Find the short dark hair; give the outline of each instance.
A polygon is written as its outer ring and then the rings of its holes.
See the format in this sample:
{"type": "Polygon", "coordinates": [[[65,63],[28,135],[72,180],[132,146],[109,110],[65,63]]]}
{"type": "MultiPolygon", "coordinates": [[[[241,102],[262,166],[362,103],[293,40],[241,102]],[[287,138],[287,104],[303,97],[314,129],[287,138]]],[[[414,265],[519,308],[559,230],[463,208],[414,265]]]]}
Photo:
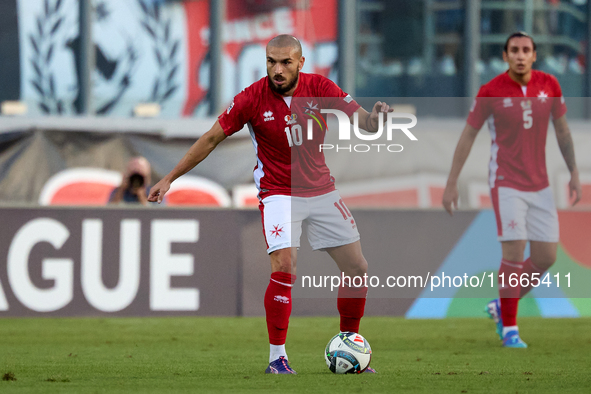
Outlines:
{"type": "Polygon", "coordinates": [[[524,37],[529,38],[532,42],[533,46],[533,50],[536,51],[536,44],[534,40],[528,33],[521,31],[512,34],[508,37],[505,43],[504,48],[504,52],[507,52],[508,50],[509,41],[513,38],[520,37],[524,37]]]}
{"type": "Polygon", "coordinates": [[[291,47],[295,49],[300,57],[302,56],[302,47],[300,41],[294,36],[286,34],[282,34],[277,36],[270,40],[267,46],[272,47],[291,47]]]}

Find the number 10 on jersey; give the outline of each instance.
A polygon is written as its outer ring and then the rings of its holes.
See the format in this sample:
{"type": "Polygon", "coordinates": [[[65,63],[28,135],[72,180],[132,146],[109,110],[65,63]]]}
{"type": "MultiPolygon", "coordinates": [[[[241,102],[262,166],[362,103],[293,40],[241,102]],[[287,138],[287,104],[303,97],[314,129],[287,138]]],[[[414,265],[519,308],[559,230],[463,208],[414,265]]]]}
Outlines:
{"type": "Polygon", "coordinates": [[[301,146],[303,142],[303,133],[302,128],[299,124],[295,124],[290,128],[289,126],[285,128],[285,132],[288,140],[289,147],[297,146],[301,146]]]}

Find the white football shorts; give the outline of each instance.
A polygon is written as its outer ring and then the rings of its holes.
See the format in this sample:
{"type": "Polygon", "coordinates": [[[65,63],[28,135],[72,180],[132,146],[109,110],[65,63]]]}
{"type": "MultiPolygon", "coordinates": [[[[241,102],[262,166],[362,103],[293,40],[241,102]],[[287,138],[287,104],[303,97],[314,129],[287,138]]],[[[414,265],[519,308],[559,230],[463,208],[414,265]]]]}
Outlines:
{"type": "Polygon", "coordinates": [[[360,239],[356,222],[336,190],[323,195],[312,197],[297,197],[281,195],[275,195],[267,197],[260,202],[260,208],[262,215],[263,231],[267,245],[268,254],[276,250],[292,247],[299,247],[302,230],[302,223],[306,223],[309,243],[314,250],[318,250],[350,244],[360,239]]]}
{"type": "Polygon", "coordinates": [[[521,191],[506,187],[491,188],[491,195],[497,223],[499,241],[524,240],[546,242],[559,242],[559,231],[558,216],[551,189],[548,187],[539,191],[531,192],[521,191]]]}

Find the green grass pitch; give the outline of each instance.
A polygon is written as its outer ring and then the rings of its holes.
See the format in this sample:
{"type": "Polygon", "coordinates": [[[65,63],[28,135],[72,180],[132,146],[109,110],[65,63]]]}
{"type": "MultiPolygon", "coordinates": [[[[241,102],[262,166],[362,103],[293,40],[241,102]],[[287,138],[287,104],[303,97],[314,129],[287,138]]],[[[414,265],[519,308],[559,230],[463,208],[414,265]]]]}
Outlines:
{"type": "Polygon", "coordinates": [[[319,392],[350,393],[363,392],[468,393],[479,392],[502,393],[540,393],[591,392],[591,318],[564,319],[520,318],[520,327],[523,339],[531,346],[527,349],[503,349],[494,332],[493,322],[483,318],[452,318],[441,320],[407,320],[400,318],[363,318],[361,331],[373,347],[372,365],[379,373],[375,375],[332,375],[325,365],[323,351],[327,342],[338,330],[338,318],[291,318],[287,348],[291,363],[299,375],[291,376],[264,375],[269,353],[264,318],[147,318],[1,319],[0,325],[0,393],[116,393],[243,392],[258,393],[319,392]]]}

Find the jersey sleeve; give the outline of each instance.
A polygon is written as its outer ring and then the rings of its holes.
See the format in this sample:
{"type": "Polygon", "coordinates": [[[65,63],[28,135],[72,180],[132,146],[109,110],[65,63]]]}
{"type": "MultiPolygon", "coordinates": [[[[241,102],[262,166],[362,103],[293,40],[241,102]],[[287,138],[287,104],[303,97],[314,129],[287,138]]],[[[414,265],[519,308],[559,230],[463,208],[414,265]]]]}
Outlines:
{"type": "Polygon", "coordinates": [[[231,104],[218,118],[218,120],[225,134],[229,136],[241,130],[244,126],[250,120],[253,106],[253,102],[250,92],[246,89],[235,96],[231,104]]]}
{"type": "Polygon", "coordinates": [[[479,92],[472,105],[467,121],[468,124],[475,129],[480,130],[485,122],[491,114],[491,104],[490,102],[491,98],[487,97],[486,88],[485,86],[482,86],[479,91],[479,92]]]}
{"type": "Polygon", "coordinates": [[[356,111],[361,107],[350,95],[346,93],[336,84],[328,78],[324,78],[320,86],[320,96],[326,98],[324,107],[327,108],[339,110],[345,113],[350,117],[356,111]]]}
{"type": "Polygon", "coordinates": [[[554,94],[553,95],[553,101],[551,113],[552,115],[552,119],[558,119],[566,114],[567,110],[564,97],[559,83],[557,79],[553,76],[551,76],[553,87],[554,94]]]}

